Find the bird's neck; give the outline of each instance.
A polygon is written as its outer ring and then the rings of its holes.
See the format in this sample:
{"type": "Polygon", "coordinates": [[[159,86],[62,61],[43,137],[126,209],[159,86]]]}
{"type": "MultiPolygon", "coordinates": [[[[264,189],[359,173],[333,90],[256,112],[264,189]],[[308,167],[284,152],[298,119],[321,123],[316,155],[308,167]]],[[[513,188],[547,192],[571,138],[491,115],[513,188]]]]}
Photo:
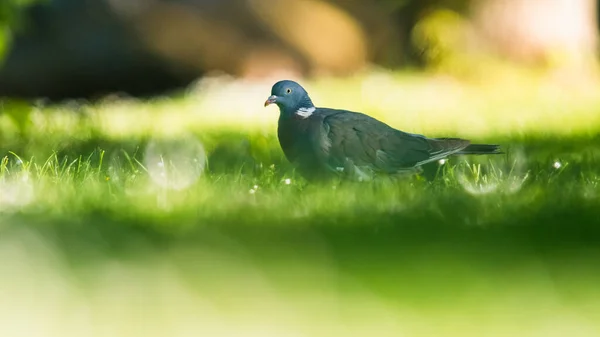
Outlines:
{"type": "Polygon", "coordinates": [[[306,109],[315,108],[315,107],[310,97],[306,96],[305,97],[298,105],[298,108],[301,109],[306,109]]]}
{"type": "Polygon", "coordinates": [[[281,117],[285,118],[304,119],[309,117],[313,114],[316,109],[310,98],[306,97],[305,99],[301,101],[293,107],[280,108],[280,113],[281,117]]]}

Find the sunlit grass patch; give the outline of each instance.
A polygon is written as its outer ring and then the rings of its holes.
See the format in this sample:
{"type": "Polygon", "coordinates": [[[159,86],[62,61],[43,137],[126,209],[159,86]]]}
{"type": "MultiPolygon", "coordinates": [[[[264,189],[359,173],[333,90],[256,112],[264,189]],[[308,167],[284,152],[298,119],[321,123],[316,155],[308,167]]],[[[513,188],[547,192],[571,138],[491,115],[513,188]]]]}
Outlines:
{"type": "MultiPolygon", "coordinates": [[[[145,219],[152,225],[170,217],[182,219],[182,227],[196,226],[194,219],[228,219],[271,223],[290,218],[309,221],[317,217],[332,219],[372,212],[390,215],[413,212],[443,216],[448,210],[444,205],[449,202],[473,202],[473,211],[485,209],[487,222],[502,221],[505,207],[525,210],[528,206],[522,200],[535,200],[542,204],[568,199],[596,198],[598,171],[592,163],[566,157],[560,161],[536,156],[527,157],[522,153],[474,157],[465,156],[455,157],[430,165],[422,175],[397,179],[379,178],[372,183],[357,183],[333,180],[322,184],[310,184],[297,174],[289,164],[235,161],[233,169],[211,170],[211,162],[205,163],[203,150],[191,141],[187,144],[170,142],[164,143],[150,143],[132,154],[120,149],[109,151],[97,150],[87,156],[72,157],[53,154],[47,160],[25,159],[13,153],[3,158],[0,167],[0,180],[4,189],[2,203],[7,207],[27,213],[45,212],[59,216],[74,214],[82,216],[97,211],[108,212],[117,217],[145,219]],[[496,211],[490,213],[490,202],[496,211]]],[[[364,223],[360,219],[351,225],[369,226],[370,220],[364,223]]],[[[180,224],[171,224],[171,229],[176,230],[180,224]]]]}
{"type": "MultiPolygon", "coordinates": [[[[596,86],[582,90],[576,87],[570,89],[561,83],[544,79],[516,76],[513,82],[495,81],[472,83],[436,76],[410,75],[379,71],[375,71],[350,79],[340,80],[332,79],[308,80],[302,81],[318,106],[340,108],[364,112],[403,130],[436,135],[455,134],[466,137],[485,138],[512,135],[546,135],[569,136],[596,133],[600,126],[600,114],[596,113],[600,105],[600,94],[596,86]]],[[[277,112],[275,107],[264,109],[262,103],[269,94],[272,83],[235,80],[227,77],[204,78],[181,95],[144,100],[117,96],[96,102],[75,101],[49,106],[41,105],[33,111],[30,136],[55,135],[64,138],[102,137],[112,139],[121,139],[151,135],[173,135],[182,132],[204,132],[216,130],[239,132],[259,131],[273,134],[276,126],[277,112]]],[[[6,115],[0,118],[3,131],[3,144],[14,142],[15,130],[6,115]]]]}

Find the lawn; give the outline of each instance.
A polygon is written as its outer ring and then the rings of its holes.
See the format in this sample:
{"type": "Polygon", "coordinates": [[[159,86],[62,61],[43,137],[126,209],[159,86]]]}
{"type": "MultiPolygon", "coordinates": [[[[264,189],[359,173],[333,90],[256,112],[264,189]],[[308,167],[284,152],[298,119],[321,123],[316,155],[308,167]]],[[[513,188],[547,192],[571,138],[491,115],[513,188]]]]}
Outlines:
{"type": "Polygon", "coordinates": [[[462,81],[431,75],[375,71],[352,78],[305,81],[316,105],[360,110],[403,130],[435,136],[459,136],[503,145],[506,154],[490,157],[454,157],[444,163],[433,163],[422,176],[398,181],[378,181],[372,184],[340,182],[312,185],[303,180],[284,159],[275,136],[277,109],[262,107],[272,82],[250,83],[223,77],[204,78],[184,92],[146,100],[116,96],[93,102],[36,103],[27,126],[19,128],[6,114],[0,116],[0,303],[0,336],[545,336],[600,336],[600,229],[600,91],[597,86],[580,86],[523,75],[486,81],[462,81]]]}

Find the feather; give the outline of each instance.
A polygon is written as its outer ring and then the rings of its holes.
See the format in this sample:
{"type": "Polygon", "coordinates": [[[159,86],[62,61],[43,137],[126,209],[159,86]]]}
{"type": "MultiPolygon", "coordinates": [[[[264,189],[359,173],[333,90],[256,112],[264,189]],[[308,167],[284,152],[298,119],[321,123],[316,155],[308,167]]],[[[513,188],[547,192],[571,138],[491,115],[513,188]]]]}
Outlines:
{"type": "Polygon", "coordinates": [[[352,179],[367,180],[378,174],[402,174],[419,171],[421,165],[440,160],[452,155],[467,154],[501,154],[499,145],[471,144],[468,140],[457,138],[429,138],[423,135],[404,132],[396,129],[383,122],[362,113],[343,110],[314,107],[307,93],[299,84],[289,81],[280,81],[272,89],[272,97],[276,97],[280,112],[278,127],[278,136],[282,149],[289,160],[298,166],[302,174],[308,177],[316,177],[341,174],[352,179]]]}

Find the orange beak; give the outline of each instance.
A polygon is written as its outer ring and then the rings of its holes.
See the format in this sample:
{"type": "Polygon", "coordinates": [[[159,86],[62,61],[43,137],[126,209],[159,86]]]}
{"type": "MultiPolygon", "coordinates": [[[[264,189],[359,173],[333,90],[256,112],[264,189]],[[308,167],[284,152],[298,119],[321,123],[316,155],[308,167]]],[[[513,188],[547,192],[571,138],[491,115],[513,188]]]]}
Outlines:
{"type": "Polygon", "coordinates": [[[265,101],[264,106],[266,107],[271,104],[276,103],[277,96],[273,95],[271,96],[265,101]]]}

